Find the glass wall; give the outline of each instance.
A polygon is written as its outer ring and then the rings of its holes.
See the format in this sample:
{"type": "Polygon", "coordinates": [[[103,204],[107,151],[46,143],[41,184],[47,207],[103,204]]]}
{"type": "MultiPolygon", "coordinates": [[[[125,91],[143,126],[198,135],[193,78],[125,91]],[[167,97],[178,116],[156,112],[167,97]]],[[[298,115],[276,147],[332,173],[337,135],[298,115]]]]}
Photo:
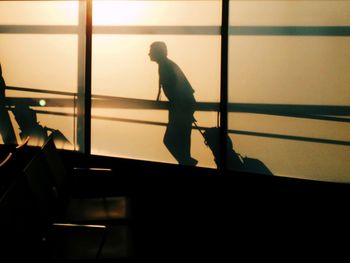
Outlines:
{"type": "Polygon", "coordinates": [[[84,83],[85,17],[84,3],[76,1],[0,1],[0,59],[3,80],[6,84],[6,90],[3,95],[7,96],[2,105],[2,125],[0,140],[7,142],[21,143],[26,137],[30,136],[29,144],[36,145],[41,145],[45,138],[54,130],[60,130],[62,139],[58,146],[67,149],[80,149],[77,145],[76,130],[78,119],[76,118],[78,106],[81,99],[77,97],[79,86],[84,89],[84,83]],[[15,138],[9,139],[6,134],[14,134],[15,138]]]}
{"type": "Polygon", "coordinates": [[[228,90],[228,113],[222,106],[221,121],[228,122],[228,142],[226,154],[228,165],[225,169],[325,181],[350,182],[350,94],[348,90],[350,83],[350,1],[320,1],[286,0],[225,1],[213,0],[183,1],[170,0],[110,1],[96,0],[62,1],[0,1],[0,61],[1,65],[0,92],[0,143],[21,143],[26,135],[31,135],[31,144],[42,144],[42,132],[49,134],[54,130],[59,130],[67,141],[58,147],[102,155],[170,163],[177,163],[216,168],[218,159],[212,154],[218,151],[219,135],[219,101],[228,90]],[[229,4],[229,25],[221,25],[225,18],[222,5],[229,4]],[[228,55],[225,51],[225,27],[228,26],[228,55]],[[228,74],[222,75],[228,65],[228,74]]]}
{"type": "MultiPolygon", "coordinates": [[[[158,64],[149,58],[150,46],[153,42],[160,41],[165,43],[168,53],[168,58],[177,64],[194,90],[194,97],[198,104],[194,117],[197,121],[198,126],[203,128],[217,126],[217,114],[220,95],[220,45],[221,1],[93,1],[92,79],[92,95],[93,99],[92,116],[92,153],[106,155],[172,163],[177,163],[182,156],[178,157],[175,152],[179,149],[174,149],[163,141],[164,134],[172,124],[168,119],[168,107],[167,103],[168,99],[162,90],[160,102],[156,101],[159,85],[158,64]]],[[[198,161],[198,166],[215,167],[214,159],[202,136],[197,130],[193,129],[191,136],[191,156],[198,161]]],[[[177,87],[179,94],[183,87],[177,87]]],[[[180,140],[177,147],[182,148],[180,140]]]]}
{"type": "Polygon", "coordinates": [[[247,157],[245,166],[237,163],[232,167],[253,172],[259,171],[276,175],[328,181],[349,181],[350,167],[350,128],[349,113],[350,95],[348,91],[350,84],[350,42],[349,33],[350,17],[350,2],[346,1],[231,1],[230,6],[229,71],[229,132],[235,152],[247,157]]]}

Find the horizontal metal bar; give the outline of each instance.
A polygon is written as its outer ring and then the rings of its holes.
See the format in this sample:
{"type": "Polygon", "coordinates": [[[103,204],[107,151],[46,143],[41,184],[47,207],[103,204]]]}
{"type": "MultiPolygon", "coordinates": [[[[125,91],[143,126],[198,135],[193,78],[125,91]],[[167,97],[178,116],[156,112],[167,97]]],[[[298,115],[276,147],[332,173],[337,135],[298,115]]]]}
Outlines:
{"type": "Polygon", "coordinates": [[[256,132],[247,131],[235,130],[228,130],[229,134],[230,133],[241,135],[244,135],[262,137],[272,138],[276,139],[291,140],[301,141],[319,143],[330,144],[339,145],[350,146],[350,141],[335,140],[331,139],[316,138],[300,136],[287,135],[277,134],[266,133],[256,132]]]}
{"type": "MultiPolygon", "coordinates": [[[[331,37],[344,36],[350,36],[350,26],[229,26],[229,35],[235,36],[327,36],[331,37]]],[[[93,26],[93,34],[136,34],[143,35],[143,34],[152,35],[221,35],[221,28],[219,25],[215,26],[137,26],[139,25],[131,26],[102,26],[93,26]]],[[[84,33],[81,26],[75,25],[66,26],[54,25],[0,25],[0,33],[13,34],[73,34],[84,33]]]]}
{"type": "Polygon", "coordinates": [[[18,91],[31,92],[40,93],[51,94],[62,95],[73,96],[77,95],[77,93],[69,92],[56,91],[50,90],[34,89],[30,88],[18,87],[10,86],[6,86],[6,90],[13,90],[18,91]]]}
{"type": "MultiPolygon", "coordinates": [[[[79,31],[79,27],[73,25],[69,26],[55,25],[0,25],[0,33],[11,34],[77,34],[79,31]]],[[[84,33],[85,31],[81,32],[84,33]]],[[[85,29],[85,27],[82,28],[85,29]]]]}
{"type": "MultiPolygon", "coordinates": [[[[350,106],[320,105],[301,105],[267,104],[232,103],[228,103],[228,112],[246,113],[250,113],[281,116],[316,119],[331,120],[350,122],[350,118],[346,118],[345,116],[350,116],[350,106]]],[[[167,101],[160,101],[141,99],[117,97],[110,97],[110,99],[97,99],[93,96],[92,101],[92,108],[102,108],[111,109],[115,108],[134,109],[144,109],[155,110],[168,109],[169,106],[167,101]]],[[[74,98],[68,98],[22,97],[8,97],[4,99],[4,105],[11,106],[21,104],[29,106],[63,107],[74,107],[74,98]]],[[[198,111],[219,111],[219,102],[197,102],[194,108],[198,111]]]]}
{"type": "Polygon", "coordinates": [[[350,36],[350,26],[231,26],[229,29],[229,35],[240,35],[263,36],[331,36],[350,36]]]}

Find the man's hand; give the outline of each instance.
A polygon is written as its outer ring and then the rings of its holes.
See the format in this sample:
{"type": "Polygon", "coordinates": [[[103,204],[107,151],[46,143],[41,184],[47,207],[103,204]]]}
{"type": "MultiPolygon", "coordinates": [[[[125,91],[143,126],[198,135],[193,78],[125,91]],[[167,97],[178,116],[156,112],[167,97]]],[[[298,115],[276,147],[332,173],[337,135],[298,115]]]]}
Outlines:
{"type": "Polygon", "coordinates": [[[157,96],[156,101],[160,101],[161,92],[161,88],[160,90],[159,88],[157,96]]]}

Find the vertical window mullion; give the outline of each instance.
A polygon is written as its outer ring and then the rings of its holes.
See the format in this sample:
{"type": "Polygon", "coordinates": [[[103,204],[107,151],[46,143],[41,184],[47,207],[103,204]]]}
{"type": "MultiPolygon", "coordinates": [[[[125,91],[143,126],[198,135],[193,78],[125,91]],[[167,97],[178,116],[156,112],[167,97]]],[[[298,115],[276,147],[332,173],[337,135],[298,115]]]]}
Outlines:
{"type": "Polygon", "coordinates": [[[219,140],[220,144],[220,162],[219,168],[221,171],[225,171],[227,167],[227,141],[226,139],[228,135],[227,133],[228,125],[228,45],[229,23],[229,0],[222,0],[222,12],[221,35],[221,60],[220,93],[220,136],[219,140]]]}
{"type": "Polygon", "coordinates": [[[84,144],[85,150],[85,154],[90,155],[91,153],[91,76],[92,54],[92,0],[86,0],[86,49],[85,72],[85,125],[84,144]]]}

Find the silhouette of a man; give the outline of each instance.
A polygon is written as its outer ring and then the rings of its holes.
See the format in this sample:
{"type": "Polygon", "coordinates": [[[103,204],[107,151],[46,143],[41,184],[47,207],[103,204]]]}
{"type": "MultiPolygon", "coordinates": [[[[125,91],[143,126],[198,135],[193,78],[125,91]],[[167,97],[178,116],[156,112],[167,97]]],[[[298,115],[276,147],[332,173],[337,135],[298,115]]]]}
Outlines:
{"type": "Polygon", "coordinates": [[[149,55],[150,59],[158,64],[159,68],[159,88],[157,98],[158,102],[160,99],[161,91],[162,89],[169,102],[169,108],[168,123],[163,140],[166,147],[175,158],[179,164],[192,165],[196,165],[198,161],[191,157],[191,138],[192,124],[194,120],[193,116],[195,109],[195,104],[194,91],[182,70],[181,70],[179,66],[167,57],[167,48],[165,42],[155,42],[151,44],[149,55]]]}
{"type": "Polygon", "coordinates": [[[5,92],[6,86],[5,81],[2,75],[2,71],[1,64],[0,65],[0,134],[3,140],[4,144],[17,144],[17,142],[13,127],[9,116],[8,111],[5,106],[5,92]]]}

